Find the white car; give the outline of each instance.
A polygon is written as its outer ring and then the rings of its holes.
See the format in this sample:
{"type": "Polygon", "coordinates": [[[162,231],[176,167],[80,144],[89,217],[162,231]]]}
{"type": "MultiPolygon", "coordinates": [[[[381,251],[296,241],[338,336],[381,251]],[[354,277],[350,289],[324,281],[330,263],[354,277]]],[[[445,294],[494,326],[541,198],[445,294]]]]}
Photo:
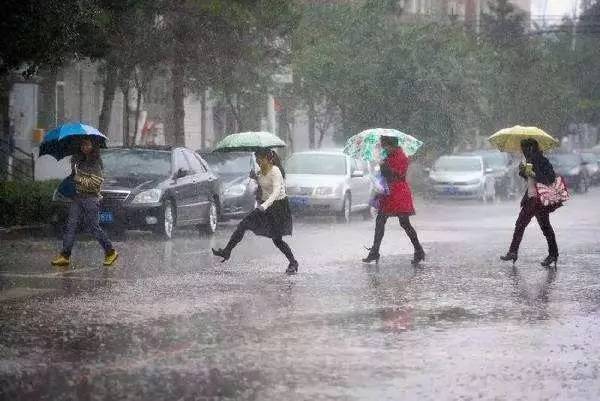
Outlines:
{"type": "Polygon", "coordinates": [[[484,160],[481,156],[441,156],[435,163],[433,167],[429,172],[430,187],[434,195],[455,198],[476,198],[485,201],[491,201],[495,200],[495,183],[493,175],[493,169],[486,167],[484,160]]]}
{"type": "Polygon", "coordinates": [[[324,215],[335,215],[341,223],[350,221],[351,213],[360,212],[364,218],[371,218],[371,208],[369,203],[371,190],[371,181],[365,171],[366,164],[359,160],[353,159],[339,151],[306,151],[292,154],[285,162],[287,192],[293,212],[324,215]]]}

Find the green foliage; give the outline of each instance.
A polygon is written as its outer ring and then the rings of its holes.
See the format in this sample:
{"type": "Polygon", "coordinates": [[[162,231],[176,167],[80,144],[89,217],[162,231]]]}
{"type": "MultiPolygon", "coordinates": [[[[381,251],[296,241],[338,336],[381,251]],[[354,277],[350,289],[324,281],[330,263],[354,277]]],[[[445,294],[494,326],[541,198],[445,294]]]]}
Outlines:
{"type": "Polygon", "coordinates": [[[41,66],[54,66],[59,65],[73,55],[81,36],[80,34],[82,26],[91,17],[86,6],[86,1],[70,0],[3,0],[0,4],[0,13],[2,17],[0,21],[0,76],[4,75],[13,70],[26,66],[26,74],[31,75],[41,66]]]}
{"type": "Polygon", "coordinates": [[[475,43],[460,26],[427,24],[403,24],[387,14],[387,7],[367,7],[329,4],[308,7],[295,37],[293,62],[295,77],[300,83],[297,89],[298,96],[317,102],[334,103],[341,115],[342,126],[337,128],[340,141],[368,127],[387,127],[396,128],[421,138],[432,146],[451,147],[471,124],[479,108],[477,85],[478,60],[475,56],[475,43]]]}
{"type": "Polygon", "coordinates": [[[51,180],[49,181],[8,181],[0,182],[0,225],[5,227],[10,226],[47,223],[55,208],[51,202],[53,193],[60,181],[51,180]]]}

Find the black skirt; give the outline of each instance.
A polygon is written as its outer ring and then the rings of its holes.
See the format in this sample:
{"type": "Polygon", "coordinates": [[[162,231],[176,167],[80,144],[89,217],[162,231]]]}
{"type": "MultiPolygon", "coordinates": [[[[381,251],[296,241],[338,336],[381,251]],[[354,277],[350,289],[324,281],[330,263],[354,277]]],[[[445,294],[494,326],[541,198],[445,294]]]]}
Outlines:
{"type": "Polygon", "coordinates": [[[263,236],[274,239],[277,239],[286,236],[292,235],[293,223],[288,199],[287,197],[281,200],[277,200],[264,212],[256,209],[249,213],[239,224],[251,231],[256,235],[263,236]]]}

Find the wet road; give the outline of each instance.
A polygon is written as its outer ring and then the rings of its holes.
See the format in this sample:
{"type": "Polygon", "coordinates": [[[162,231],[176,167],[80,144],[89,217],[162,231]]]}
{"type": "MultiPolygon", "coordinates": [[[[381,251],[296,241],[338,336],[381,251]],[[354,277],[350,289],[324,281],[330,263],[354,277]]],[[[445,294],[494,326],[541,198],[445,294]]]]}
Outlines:
{"type": "Polygon", "coordinates": [[[396,222],[389,221],[379,266],[360,263],[371,240],[373,223],[359,220],[344,226],[328,220],[306,219],[296,221],[294,236],[289,241],[300,262],[300,273],[294,277],[283,274],[287,264],[270,241],[249,234],[228,263],[222,264],[208,253],[211,246],[223,245],[234,225],[224,224],[214,238],[199,237],[192,232],[181,233],[171,242],[161,242],[144,233],[130,233],[126,242],[117,242],[121,257],[116,269],[101,269],[101,251],[95,242],[78,242],[73,257],[75,269],[66,273],[53,272],[48,263],[60,244],[49,239],[3,240],[0,245],[0,400],[509,400],[600,400],[600,210],[600,190],[576,197],[552,216],[561,252],[557,273],[538,266],[547,249],[539,228],[533,223],[527,231],[516,269],[497,260],[507,248],[518,206],[516,201],[487,205],[470,202],[419,202],[415,224],[427,252],[427,260],[420,268],[411,267],[412,248],[396,222]]]}

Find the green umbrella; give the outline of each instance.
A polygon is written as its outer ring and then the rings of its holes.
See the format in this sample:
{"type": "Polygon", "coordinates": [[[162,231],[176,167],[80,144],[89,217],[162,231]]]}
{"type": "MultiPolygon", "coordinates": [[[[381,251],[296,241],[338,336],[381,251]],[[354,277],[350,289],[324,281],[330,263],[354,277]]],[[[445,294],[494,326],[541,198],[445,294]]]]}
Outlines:
{"type": "Polygon", "coordinates": [[[371,128],[363,131],[349,138],[346,143],[343,152],[352,157],[362,159],[368,161],[381,161],[386,157],[385,152],[381,145],[381,136],[387,136],[397,138],[398,146],[402,148],[406,155],[410,156],[414,155],[423,144],[423,142],[409,135],[394,129],[378,128],[371,128]]]}
{"type": "Polygon", "coordinates": [[[214,151],[219,152],[253,151],[263,148],[269,148],[284,147],[287,145],[281,139],[272,133],[258,131],[260,132],[245,132],[228,135],[217,144],[214,151]]]}

